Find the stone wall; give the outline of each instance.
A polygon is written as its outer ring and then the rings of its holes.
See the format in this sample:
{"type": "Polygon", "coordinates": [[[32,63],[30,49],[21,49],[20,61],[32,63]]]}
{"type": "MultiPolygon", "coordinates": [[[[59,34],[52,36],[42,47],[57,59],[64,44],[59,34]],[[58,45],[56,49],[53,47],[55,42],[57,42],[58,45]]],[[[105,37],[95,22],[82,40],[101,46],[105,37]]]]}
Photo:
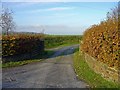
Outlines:
{"type": "Polygon", "coordinates": [[[119,82],[119,78],[120,76],[118,73],[119,70],[116,68],[109,67],[109,66],[104,63],[101,62],[92,57],[85,53],[84,52],[84,57],[90,68],[95,71],[95,72],[99,74],[104,78],[111,81],[115,82],[119,82]]]}

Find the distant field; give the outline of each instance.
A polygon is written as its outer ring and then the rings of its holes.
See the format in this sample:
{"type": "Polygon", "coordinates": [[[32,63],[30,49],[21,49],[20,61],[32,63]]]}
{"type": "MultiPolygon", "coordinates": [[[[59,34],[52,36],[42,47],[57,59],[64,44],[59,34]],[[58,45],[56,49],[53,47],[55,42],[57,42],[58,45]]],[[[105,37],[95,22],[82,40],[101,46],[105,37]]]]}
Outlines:
{"type": "Polygon", "coordinates": [[[45,35],[44,40],[45,38],[45,48],[47,48],[45,49],[58,47],[71,45],[78,44],[80,43],[78,42],[82,39],[82,35],[45,35]]]}

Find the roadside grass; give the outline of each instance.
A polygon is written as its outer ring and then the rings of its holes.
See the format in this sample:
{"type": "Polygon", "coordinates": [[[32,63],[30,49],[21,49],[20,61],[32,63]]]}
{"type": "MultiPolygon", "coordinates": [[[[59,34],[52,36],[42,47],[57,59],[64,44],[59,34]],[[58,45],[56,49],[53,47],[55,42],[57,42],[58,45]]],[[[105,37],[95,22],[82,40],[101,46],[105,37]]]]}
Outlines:
{"type": "Polygon", "coordinates": [[[0,68],[2,68],[2,63],[0,63],[0,68]]]}
{"type": "Polygon", "coordinates": [[[28,60],[16,61],[13,62],[13,61],[5,63],[4,62],[1,66],[3,67],[1,68],[6,68],[13,67],[20,66],[32,63],[37,62],[43,61],[44,59],[50,57],[54,52],[55,51],[48,50],[43,53],[35,57],[28,60]]]}
{"type": "Polygon", "coordinates": [[[4,63],[2,64],[2,68],[14,67],[19,66],[25,65],[30,63],[37,62],[43,61],[41,59],[39,60],[27,60],[14,62],[10,62],[4,63]]]}
{"type": "Polygon", "coordinates": [[[75,48],[74,53],[79,51],[79,47],[77,48],[75,48]]]}
{"type": "Polygon", "coordinates": [[[74,68],[76,75],[77,73],[78,79],[82,80],[81,79],[85,81],[85,82],[89,84],[90,88],[116,88],[120,87],[120,85],[117,84],[119,83],[115,83],[110,81],[105,80],[102,76],[101,78],[101,75],[98,74],[93,71],[88,65],[85,61],[82,53],[80,52],[76,52],[74,55],[74,61],[72,62],[74,62],[73,66],[74,64],[74,68]]]}

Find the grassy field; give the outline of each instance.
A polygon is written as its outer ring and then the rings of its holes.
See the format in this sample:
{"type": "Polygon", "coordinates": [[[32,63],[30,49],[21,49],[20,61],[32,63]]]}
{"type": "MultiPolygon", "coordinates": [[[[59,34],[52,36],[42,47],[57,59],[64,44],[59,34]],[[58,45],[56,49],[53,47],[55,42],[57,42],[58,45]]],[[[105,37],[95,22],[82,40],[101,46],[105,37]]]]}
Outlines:
{"type": "Polygon", "coordinates": [[[2,64],[2,68],[14,67],[19,66],[20,66],[32,63],[37,62],[39,62],[45,59],[46,58],[47,58],[53,54],[54,52],[55,51],[48,50],[43,53],[35,57],[28,60],[18,61],[14,62],[10,62],[4,63],[2,64]]]}
{"type": "Polygon", "coordinates": [[[59,47],[67,46],[77,44],[79,44],[79,42],[82,38],[82,36],[80,35],[45,35],[44,39],[45,37],[45,48],[47,49],[59,47]]]}
{"type": "Polygon", "coordinates": [[[95,73],[94,71],[90,69],[88,65],[85,61],[83,57],[82,53],[76,52],[74,55],[74,68],[76,73],[78,77],[78,78],[83,80],[90,85],[91,88],[118,88],[118,84],[116,83],[111,82],[106,80],[100,76],[100,75],[95,73]]]}

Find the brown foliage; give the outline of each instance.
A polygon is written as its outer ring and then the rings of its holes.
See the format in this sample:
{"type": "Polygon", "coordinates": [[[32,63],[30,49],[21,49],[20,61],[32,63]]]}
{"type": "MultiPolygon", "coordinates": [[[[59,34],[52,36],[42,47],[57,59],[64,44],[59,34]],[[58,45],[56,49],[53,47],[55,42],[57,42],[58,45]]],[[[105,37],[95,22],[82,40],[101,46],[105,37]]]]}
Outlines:
{"type": "Polygon", "coordinates": [[[107,64],[112,67],[114,67],[112,66],[118,67],[118,64],[120,52],[120,46],[119,39],[118,35],[119,37],[118,22],[119,22],[118,17],[118,8],[115,8],[111,13],[107,14],[107,18],[106,20],[101,22],[101,23],[97,25],[93,25],[93,26],[89,28],[84,32],[83,43],[81,46],[82,50],[95,58],[100,61],[107,64]]]}
{"type": "Polygon", "coordinates": [[[18,54],[28,53],[32,52],[32,51],[40,46],[41,48],[40,41],[42,41],[43,37],[42,35],[35,35],[37,34],[33,35],[19,34],[15,34],[17,35],[3,35],[2,40],[2,56],[8,56],[18,54]]]}

